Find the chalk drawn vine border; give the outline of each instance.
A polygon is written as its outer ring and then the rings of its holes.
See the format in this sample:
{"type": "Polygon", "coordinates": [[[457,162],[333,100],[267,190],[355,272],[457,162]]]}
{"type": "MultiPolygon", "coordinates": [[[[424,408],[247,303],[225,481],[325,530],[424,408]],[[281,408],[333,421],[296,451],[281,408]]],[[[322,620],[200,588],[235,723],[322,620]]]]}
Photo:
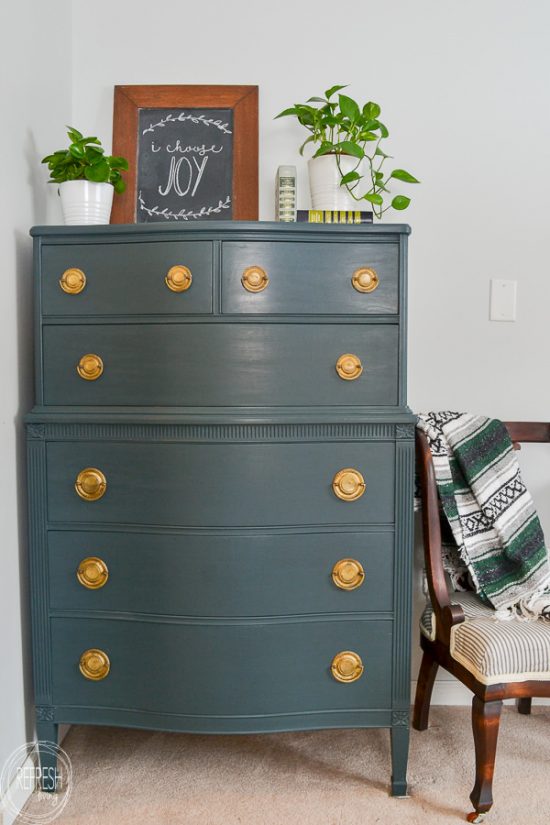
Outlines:
{"type": "Polygon", "coordinates": [[[207,217],[213,214],[218,214],[231,207],[231,196],[227,195],[224,201],[220,199],[217,206],[203,206],[199,211],[181,209],[179,212],[174,212],[165,207],[162,211],[157,205],[148,208],[143,198],[141,189],[138,194],[139,209],[144,211],[150,216],[163,217],[167,220],[195,220],[207,217]]]}
{"type": "Polygon", "coordinates": [[[225,134],[233,134],[232,130],[228,129],[229,124],[212,118],[207,118],[203,115],[186,114],[184,110],[176,117],[171,113],[154,124],[152,124],[143,130],[142,134],[149,132],[153,132],[157,128],[164,128],[167,123],[173,123],[189,121],[197,125],[213,126],[217,128],[225,134]]]}

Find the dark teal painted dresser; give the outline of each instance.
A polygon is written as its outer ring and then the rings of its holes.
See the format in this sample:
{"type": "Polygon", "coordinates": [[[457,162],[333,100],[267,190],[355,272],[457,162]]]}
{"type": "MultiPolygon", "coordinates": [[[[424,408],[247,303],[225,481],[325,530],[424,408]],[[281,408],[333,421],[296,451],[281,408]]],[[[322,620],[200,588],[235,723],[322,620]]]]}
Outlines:
{"type": "Polygon", "coordinates": [[[409,714],[409,636],[414,418],[406,405],[406,271],[408,227],[400,225],[354,227],[225,222],[197,224],[35,228],[36,322],[36,405],[27,419],[34,662],[38,736],[56,741],[58,723],[103,724],[206,733],[236,733],[369,726],[392,728],[393,794],[405,794],[409,714]]]}

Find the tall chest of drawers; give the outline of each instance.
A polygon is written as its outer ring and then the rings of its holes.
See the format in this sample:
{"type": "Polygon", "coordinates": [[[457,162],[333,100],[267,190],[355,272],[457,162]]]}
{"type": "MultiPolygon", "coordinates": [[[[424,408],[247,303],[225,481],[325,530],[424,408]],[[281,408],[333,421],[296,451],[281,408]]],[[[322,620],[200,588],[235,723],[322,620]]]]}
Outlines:
{"type": "MultiPolygon", "coordinates": [[[[406,226],[339,227],[262,223],[210,222],[188,226],[35,227],[36,404],[27,421],[34,676],[39,740],[56,740],[58,723],[104,724],[203,733],[239,733],[371,726],[391,728],[392,793],[405,794],[409,714],[409,636],[414,418],[406,405],[406,226]]],[[[41,753],[43,766],[51,766],[48,748],[41,753]]]]}

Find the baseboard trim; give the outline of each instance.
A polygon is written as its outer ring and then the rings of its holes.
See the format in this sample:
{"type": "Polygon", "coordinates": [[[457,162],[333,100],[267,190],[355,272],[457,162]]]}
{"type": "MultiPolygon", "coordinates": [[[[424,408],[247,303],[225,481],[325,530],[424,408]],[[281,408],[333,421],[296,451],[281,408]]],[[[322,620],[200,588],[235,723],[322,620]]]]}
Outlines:
{"type": "MultiPolygon", "coordinates": [[[[470,706],[473,693],[456,680],[446,679],[440,679],[435,682],[432,695],[431,705],[436,706],[470,706]]],[[[550,699],[542,698],[534,698],[532,704],[543,705],[550,705],[550,699]]],[[[416,690],[417,681],[413,681],[411,687],[411,696],[413,703],[416,690]]],[[[516,700],[507,700],[505,704],[513,704],[516,700]]]]}
{"type": "MultiPolygon", "coordinates": [[[[16,778],[12,783],[9,790],[12,803],[9,810],[5,809],[4,799],[0,800],[0,825],[13,825],[19,814],[33,793],[35,789],[25,789],[20,786],[16,778]],[[12,806],[16,809],[12,811],[12,806]]],[[[34,763],[30,755],[22,765],[22,769],[27,769],[31,772],[34,768],[34,763]]]]}

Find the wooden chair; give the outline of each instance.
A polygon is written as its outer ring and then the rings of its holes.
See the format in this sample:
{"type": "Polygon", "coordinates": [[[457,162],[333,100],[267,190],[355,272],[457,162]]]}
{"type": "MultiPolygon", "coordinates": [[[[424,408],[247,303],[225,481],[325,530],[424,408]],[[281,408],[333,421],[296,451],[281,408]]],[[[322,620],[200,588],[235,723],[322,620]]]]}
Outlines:
{"type": "MultiPolygon", "coordinates": [[[[427,729],[431,694],[438,667],[442,666],[473,692],[472,721],[475,750],[475,782],[470,798],[475,810],[466,817],[469,822],[480,822],[493,803],[492,788],[499,723],[503,699],[516,698],[520,713],[530,714],[532,697],[550,697],[550,621],[516,622],[513,637],[507,640],[507,622],[495,623],[491,617],[492,611],[471,593],[448,593],[441,553],[441,536],[438,499],[433,461],[426,436],[417,429],[417,465],[420,484],[425,561],[431,605],[425,612],[421,624],[421,644],[423,656],[418,679],[412,726],[419,731],[427,729]],[[507,669],[502,659],[506,657],[507,643],[516,662],[519,656],[526,666],[519,671],[507,669]],[[472,658],[471,651],[475,648],[480,655],[472,658]],[[498,645],[490,645],[498,635],[498,645]]],[[[519,442],[550,442],[550,423],[518,422],[504,422],[516,449],[520,449],[519,442]]]]}

